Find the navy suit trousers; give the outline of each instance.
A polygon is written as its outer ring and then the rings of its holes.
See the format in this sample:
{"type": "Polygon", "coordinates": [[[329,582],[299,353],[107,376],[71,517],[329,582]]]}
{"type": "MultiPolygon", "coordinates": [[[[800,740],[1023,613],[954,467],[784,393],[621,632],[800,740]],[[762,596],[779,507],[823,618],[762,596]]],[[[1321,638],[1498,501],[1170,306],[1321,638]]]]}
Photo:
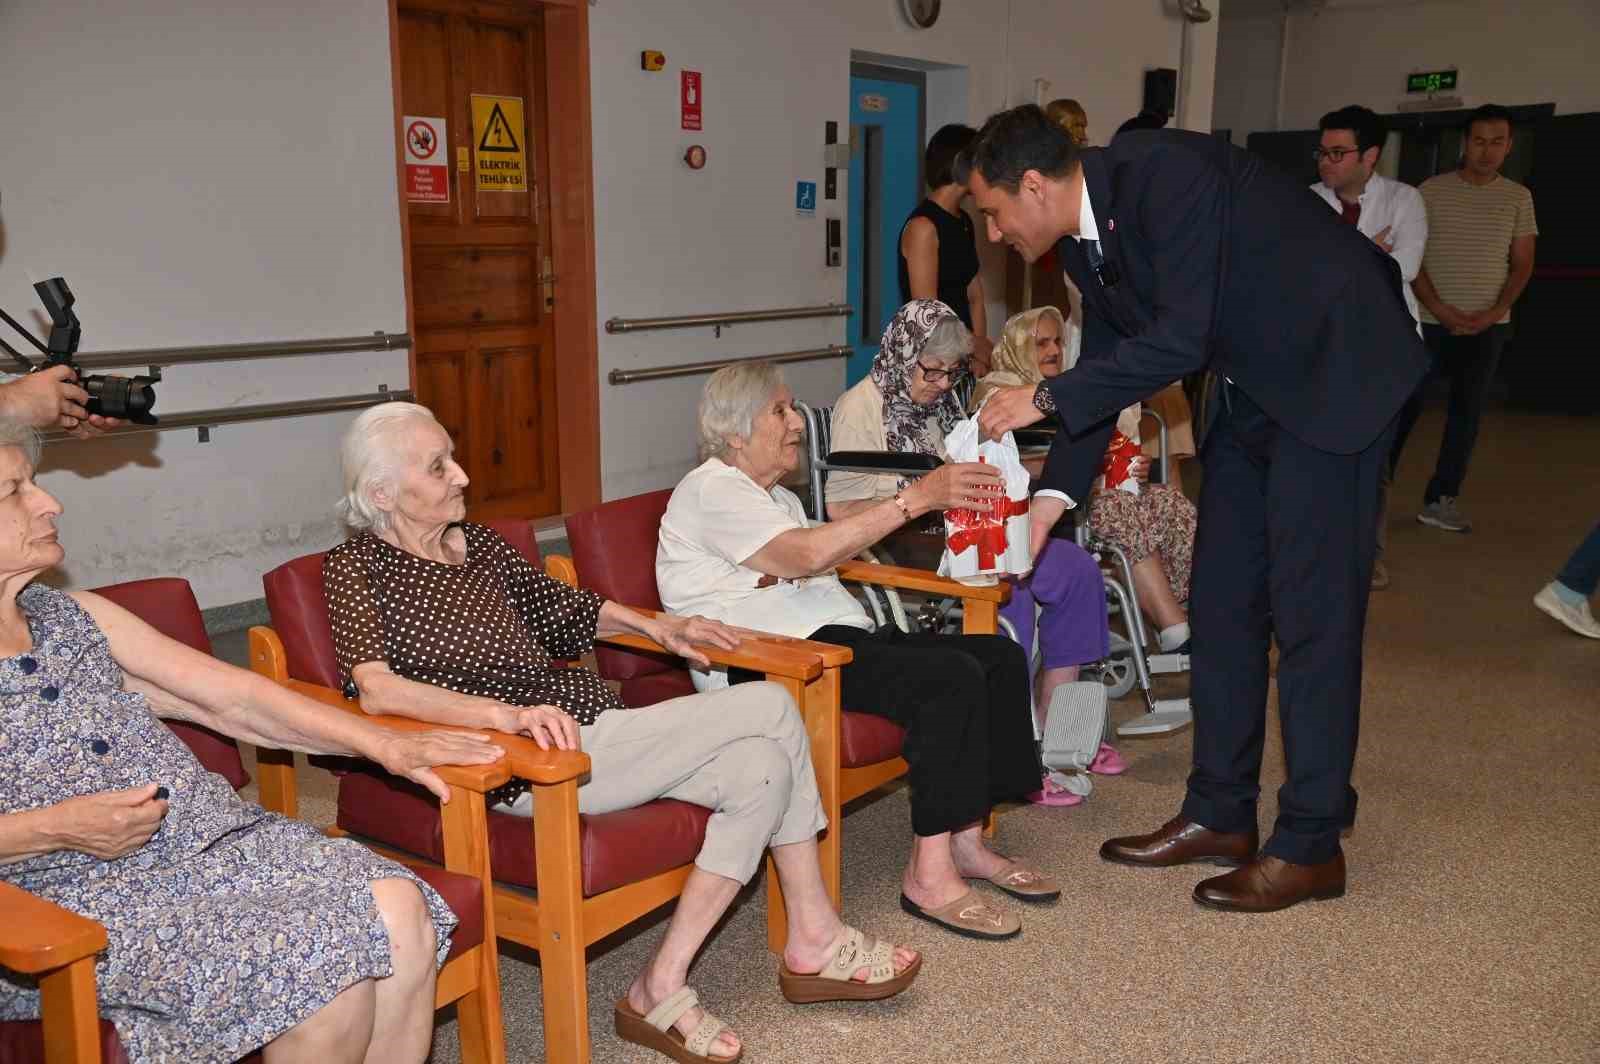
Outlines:
{"type": "Polygon", "coordinates": [[[1355,794],[1350,784],[1358,737],[1362,668],[1362,642],[1375,545],[1379,485],[1396,427],[1393,422],[1366,448],[1353,454],[1335,454],[1313,448],[1283,428],[1236,386],[1219,381],[1218,409],[1201,452],[1203,471],[1191,601],[1194,746],[1184,816],[1216,831],[1241,832],[1254,828],[1264,743],[1270,637],[1278,641],[1279,714],[1288,777],[1278,796],[1278,818],[1262,853],[1297,863],[1319,863],[1338,853],[1340,828],[1354,819],[1355,794]]]}

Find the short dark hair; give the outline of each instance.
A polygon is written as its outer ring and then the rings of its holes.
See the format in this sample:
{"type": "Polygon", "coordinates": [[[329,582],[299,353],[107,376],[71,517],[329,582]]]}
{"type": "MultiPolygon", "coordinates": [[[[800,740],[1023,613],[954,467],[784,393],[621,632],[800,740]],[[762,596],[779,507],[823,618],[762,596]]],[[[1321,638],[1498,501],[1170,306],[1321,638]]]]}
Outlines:
{"type": "Polygon", "coordinates": [[[1079,149],[1065,129],[1050,120],[1037,104],[1027,104],[991,115],[957,163],[956,180],[966,183],[974,171],[981,174],[987,183],[1015,194],[1025,171],[1035,170],[1048,177],[1061,178],[1073,172],[1078,165],[1079,149]]]}
{"type": "Polygon", "coordinates": [[[929,188],[936,189],[951,185],[959,180],[954,173],[956,159],[971,143],[978,133],[972,127],[962,124],[948,124],[936,131],[928,143],[925,154],[925,179],[929,188]]]}
{"type": "Polygon", "coordinates": [[[1358,150],[1362,152],[1375,147],[1381,150],[1385,143],[1387,130],[1383,120],[1371,109],[1358,105],[1351,105],[1326,113],[1319,121],[1319,130],[1349,130],[1354,134],[1358,150]]]}
{"type": "Polygon", "coordinates": [[[1510,110],[1503,106],[1495,104],[1485,104],[1476,108],[1468,114],[1462,126],[1462,131],[1465,136],[1470,136],[1472,126],[1479,122],[1486,122],[1503,121],[1507,124],[1509,133],[1515,133],[1515,120],[1510,110]]]}
{"type": "Polygon", "coordinates": [[[1154,130],[1164,128],[1171,117],[1167,114],[1159,111],[1142,110],[1140,113],[1122,123],[1113,136],[1113,141],[1116,136],[1126,132],[1140,130],[1154,130]]]}

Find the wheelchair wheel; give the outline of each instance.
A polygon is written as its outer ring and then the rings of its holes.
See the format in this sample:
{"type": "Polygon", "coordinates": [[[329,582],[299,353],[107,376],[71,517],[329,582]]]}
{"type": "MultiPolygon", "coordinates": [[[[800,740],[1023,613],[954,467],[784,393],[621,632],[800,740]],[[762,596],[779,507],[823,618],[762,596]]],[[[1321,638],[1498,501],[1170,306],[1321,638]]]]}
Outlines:
{"type": "Polygon", "coordinates": [[[1134,687],[1136,680],[1136,674],[1131,658],[1123,657],[1105,660],[1097,666],[1101,682],[1107,687],[1107,698],[1117,699],[1127,695],[1134,687]]]}

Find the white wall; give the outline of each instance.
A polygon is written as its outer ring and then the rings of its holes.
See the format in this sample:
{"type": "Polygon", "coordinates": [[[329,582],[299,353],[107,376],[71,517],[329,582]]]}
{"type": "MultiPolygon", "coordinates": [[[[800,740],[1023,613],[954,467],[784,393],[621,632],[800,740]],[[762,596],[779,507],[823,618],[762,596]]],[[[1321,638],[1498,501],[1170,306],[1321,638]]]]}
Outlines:
{"type": "Polygon", "coordinates": [[[1234,143],[1244,147],[1249,133],[1276,129],[1281,59],[1280,51],[1284,20],[1281,13],[1237,13],[1232,5],[1222,14],[1217,47],[1213,125],[1219,129],[1229,129],[1234,143]]]}
{"type": "MultiPolygon", "coordinates": [[[[908,27],[893,0],[817,0],[808,4],[753,3],[730,0],[602,0],[591,12],[600,320],[843,301],[846,270],[822,266],[824,218],[844,215],[845,198],[822,202],[815,218],[797,218],[792,208],[795,180],[821,180],[822,124],[831,119],[848,129],[851,51],[965,67],[966,121],[976,125],[996,109],[1033,99],[1035,77],[1050,80],[1050,94],[1078,97],[1090,114],[1091,137],[1101,143],[1139,107],[1144,68],[1178,64],[1181,22],[1160,0],[1064,4],[1050,0],[946,4],[938,25],[924,32],[908,27]],[[704,131],[694,134],[678,129],[678,70],[702,70],[705,86],[704,131]],[[710,161],[703,171],[691,172],[678,160],[691,142],[706,145],[710,161]],[[668,69],[656,75],[639,71],[638,53],[647,48],[665,51],[668,69]]],[[[843,318],[736,327],[715,338],[710,329],[600,336],[603,492],[608,499],[670,485],[693,463],[693,410],[704,377],[619,386],[604,383],[609,370],[818,347],[844,340],[843,318]]],[[[841,360],[789,366],[788,374],[799,397],[830,403],[843,387],[841,360]]],[[[1196,28],[1196,105],[1208,109],[1216,21],[1196,28]]],[[[959,95],[956,72],[937,72],[929,104],[929,123],[959,95]]],[[[997,255],[984,254],[992,322],[1002,311],[1003,280],[997,255]]]]}
{"type": "MultiPolygon", "coordinates": [[[[394,168],[388,20],[385,0],[351,2],[220,0],[202,7],[180,0],[111,5],[75,0],[7,0],[0,16],[0,305],[26,321],[36,317],[31,281],[59,274],[70,282],[83,326],[83,351],[356,335],[405,329],[402,263],[394,168]]],[[[198,444],[193,430],[49,447],[40,480],[65,503],[66,578],[74,587],[175,572],[190,578],[204,607],[260,597],[260,573],[284,560],[337,541],[330,508],[338,490],[337,439],[352,415],[326,415],[218,428],[210,444],[198,444]]],[[[157,413],[368,392],[407,385],[405,354],[397,352],[172,367],[158,390],[157,413]]]]}
{"type": "Polygon", "coordinates": [[[1314,128],[1323,112],[1355,102],[1382,113],[1393,113],[1406,98],[1403,78],[1413,70],[1459,69],[1458,93],[1468,108],[1487,102],[1514,105],[1555,102],[1559,114],[1600,110],[1600,83],[1591,58],[1600,48],[1600,4],[1593,0],[1539,0],[1535,3],[1515,3],[1510,0],[1329,0],[1320,10],[1296,9],[1289,14],[1281,126],[1278,120],[1279,27],[1286,20],[1257,0],[1233,0],[1240,14],[1224,14],[1217,61],[1215,125],[1233,129],[1236,143],[1258,130],[1314,128]]]}
{"type": "Polygon", "coordinates": [[[1458,94],[1469,108],[1488,102],[1512,105],[1556,102],[1559,114],[1600,110],[1600,80],[1592,58],[1600,51],[1600,3],[1595,0],[1539,0],[1523,4],[1510,0],[1435,0],[1419,3],[1330,6],[1318,14],[1298,11],[1290,16],[1288,77],[1285,82],[1284,129],[1312,128],[1327,109],[1356,102],[1380,112],[1392,112],[1404,98],[1404,76],[1411,70],[1460,69],[1458,94]]]}

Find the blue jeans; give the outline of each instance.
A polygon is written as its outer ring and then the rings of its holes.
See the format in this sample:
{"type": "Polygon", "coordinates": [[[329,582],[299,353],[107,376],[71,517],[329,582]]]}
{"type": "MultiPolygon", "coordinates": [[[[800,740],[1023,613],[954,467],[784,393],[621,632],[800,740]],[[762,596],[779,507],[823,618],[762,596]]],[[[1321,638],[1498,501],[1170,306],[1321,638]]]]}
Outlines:
{"type": "Polygon", "coordinates": [[[1600,524],[1597,524],[1567,561],[1557,576],[1557,580],[1566,587],[1587,597],[1592,597],[1600,586],[1600,524]]]}
{"type": "MultiPolygon", "coordinates": [[[[1454,336],[1442,325],[1423,324],[1424,338],[1433,357],[1433,371],[1428,375],[1442,374],[1451,380],[1447,418],[1434,473],[1424,493],[1424,504],[1431,504],[1443,496],[1459,497],[1477,437],[1484,405],[1502,353],[1510,337],[1510,325],[1498,324],[1474,336],[1454,336]]],[[[1420,412],[1425,381],[1402,409],[1390,460],[1391,472],[1398,464],[1402,450],[1420,412]]]]}

